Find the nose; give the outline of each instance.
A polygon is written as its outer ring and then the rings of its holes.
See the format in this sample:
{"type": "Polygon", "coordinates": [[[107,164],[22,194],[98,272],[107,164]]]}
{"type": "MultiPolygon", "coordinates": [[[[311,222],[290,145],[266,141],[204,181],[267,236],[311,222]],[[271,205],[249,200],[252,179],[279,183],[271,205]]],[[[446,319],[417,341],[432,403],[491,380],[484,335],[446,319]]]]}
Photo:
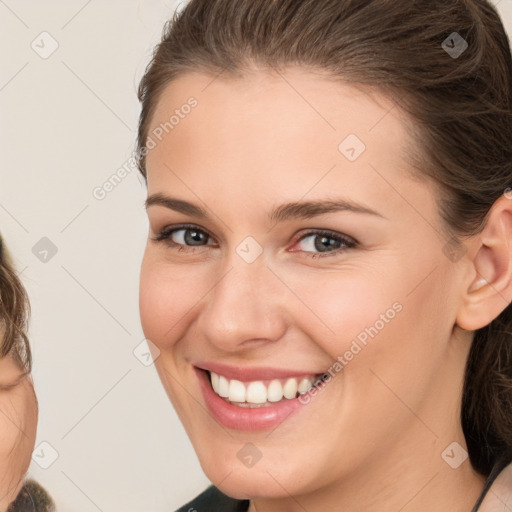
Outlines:
{"type": "Polygon", "coordinates": [[[214,287],[205,298],[205,303],[198,320],[202,335],[216,348],[226,352],[234,352],[279,340],[286,331],[287,324],[285,287],[268,267],[262,257],[251,263],[247,263],[235,254],[218,278],[214,287]]]}

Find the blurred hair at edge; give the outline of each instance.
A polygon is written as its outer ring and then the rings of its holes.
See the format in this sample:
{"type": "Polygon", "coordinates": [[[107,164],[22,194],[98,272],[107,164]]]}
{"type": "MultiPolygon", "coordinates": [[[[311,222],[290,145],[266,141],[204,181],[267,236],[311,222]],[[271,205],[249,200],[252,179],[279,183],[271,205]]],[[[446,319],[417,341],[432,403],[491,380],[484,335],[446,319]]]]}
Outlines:
{"type": "Polygon", "coordinates": [[[26,333],[30,312],[30,304],[26,291],[14,269],[13,263],[4,241],[0,234],[0,279],[1,301],[0,318],[3,335],[0,339],[0,358],[8,356],[13,357],[19,367],[30,373],[32,369],[32,358],[29,341],[26,333]]]}

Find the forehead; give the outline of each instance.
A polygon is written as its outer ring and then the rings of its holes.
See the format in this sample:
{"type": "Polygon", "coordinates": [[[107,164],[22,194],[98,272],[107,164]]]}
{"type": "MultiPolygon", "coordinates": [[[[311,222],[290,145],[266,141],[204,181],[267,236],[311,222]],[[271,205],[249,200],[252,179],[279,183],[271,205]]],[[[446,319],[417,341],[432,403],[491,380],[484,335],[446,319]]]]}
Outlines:
{"type": "Polygon", "coordinates": [[[202,188],[207,177],[210,192],[225,185],[232,190],[241,189],[266,197],[289,195],[294,200],[308,192],[310,198],[337,189],[354,197],[373,192],[372,202],[380,203],[388,209],[399,208],[404,194],[414,201],[416,193],[431,193],[424,184],[408,179],[410,170],[405,154],[411,143],[407,128],[409,120],[390,99],[377,91],[332,79],[302,69],[292,68],[283,73],[255,72],[241,78],[235,78],[197,73],[187,73],[168,85],[159,99],[148,133],[154,144],[147,157],[148,184],[149,192],[160,192],[167,187],[178,187],[190,197],[183,180],[193,185],[195,193],[207,193],[202,188]],[[190,104],[190,98],[194,99],[195,107],[183,107],[190,104]],[[399,187],[402,194],[395,190],[391,199],[390,191],[399,187]]]}
{"type": "Polygon", "coordinates": [[[355,133],[365,142],[375,145],[381,141],[383,134],[402,145],[407,140],[406,118],[396,107],[394,102],[373,88],[330,79],[324,75],[292,67],[285,72],[253,71],[242,78],[198,73],[187,73],[168,84],[161,94],[148,133],[153,136],[160,129],[163,136],[171,134],[176,138],[181,134],[190,136],[190,127],[197,139],[196,143],[212,141],[219,143],[226,138],[240,140],[248,135],[254,136],[247,144],[274,142],[275,146],[283,146],[285,142],[298,135],[306,142],[313,140],[318,143],[322,138],[326,144],[339,142],[346,134],[355,133]],[[198,103],[191,109],[187,104],[192,97],[198,103]]]}

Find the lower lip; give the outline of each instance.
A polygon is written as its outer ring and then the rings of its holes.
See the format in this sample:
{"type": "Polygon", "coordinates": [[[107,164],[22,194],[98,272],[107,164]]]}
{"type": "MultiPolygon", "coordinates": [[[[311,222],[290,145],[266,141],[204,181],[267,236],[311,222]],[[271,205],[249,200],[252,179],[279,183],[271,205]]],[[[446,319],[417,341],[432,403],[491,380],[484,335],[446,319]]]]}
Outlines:
{"type": "Polygon", "coordinates": [[[222,425],[228,428],[238,430],[256,431],[274,428],[291,416],[304,406],[297,398],[293,399],[284,399],[269,406],[254,408],[240,407],[236,406],[225,400],[215,393],[211,386],[208,374],[206,371],[194,368],[198,377],[203,395],[207,406],[213,417],[222,425]]]}

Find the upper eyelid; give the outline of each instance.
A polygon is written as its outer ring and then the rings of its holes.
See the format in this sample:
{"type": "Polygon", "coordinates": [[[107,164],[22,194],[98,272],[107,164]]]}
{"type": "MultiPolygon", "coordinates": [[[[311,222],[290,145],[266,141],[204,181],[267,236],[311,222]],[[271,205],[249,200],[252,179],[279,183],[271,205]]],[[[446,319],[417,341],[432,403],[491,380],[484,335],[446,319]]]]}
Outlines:
{"type": "Polygon", "coordinates": [[[356,244],[358,243],[354,238],[349,235],[343,233],[328,229],[318,228],[310,228],[295,241],[299,241],[308,236],[320,235],[324,234],[333,238],[340,238],[345,240],[350,241],[356,244]]]}

